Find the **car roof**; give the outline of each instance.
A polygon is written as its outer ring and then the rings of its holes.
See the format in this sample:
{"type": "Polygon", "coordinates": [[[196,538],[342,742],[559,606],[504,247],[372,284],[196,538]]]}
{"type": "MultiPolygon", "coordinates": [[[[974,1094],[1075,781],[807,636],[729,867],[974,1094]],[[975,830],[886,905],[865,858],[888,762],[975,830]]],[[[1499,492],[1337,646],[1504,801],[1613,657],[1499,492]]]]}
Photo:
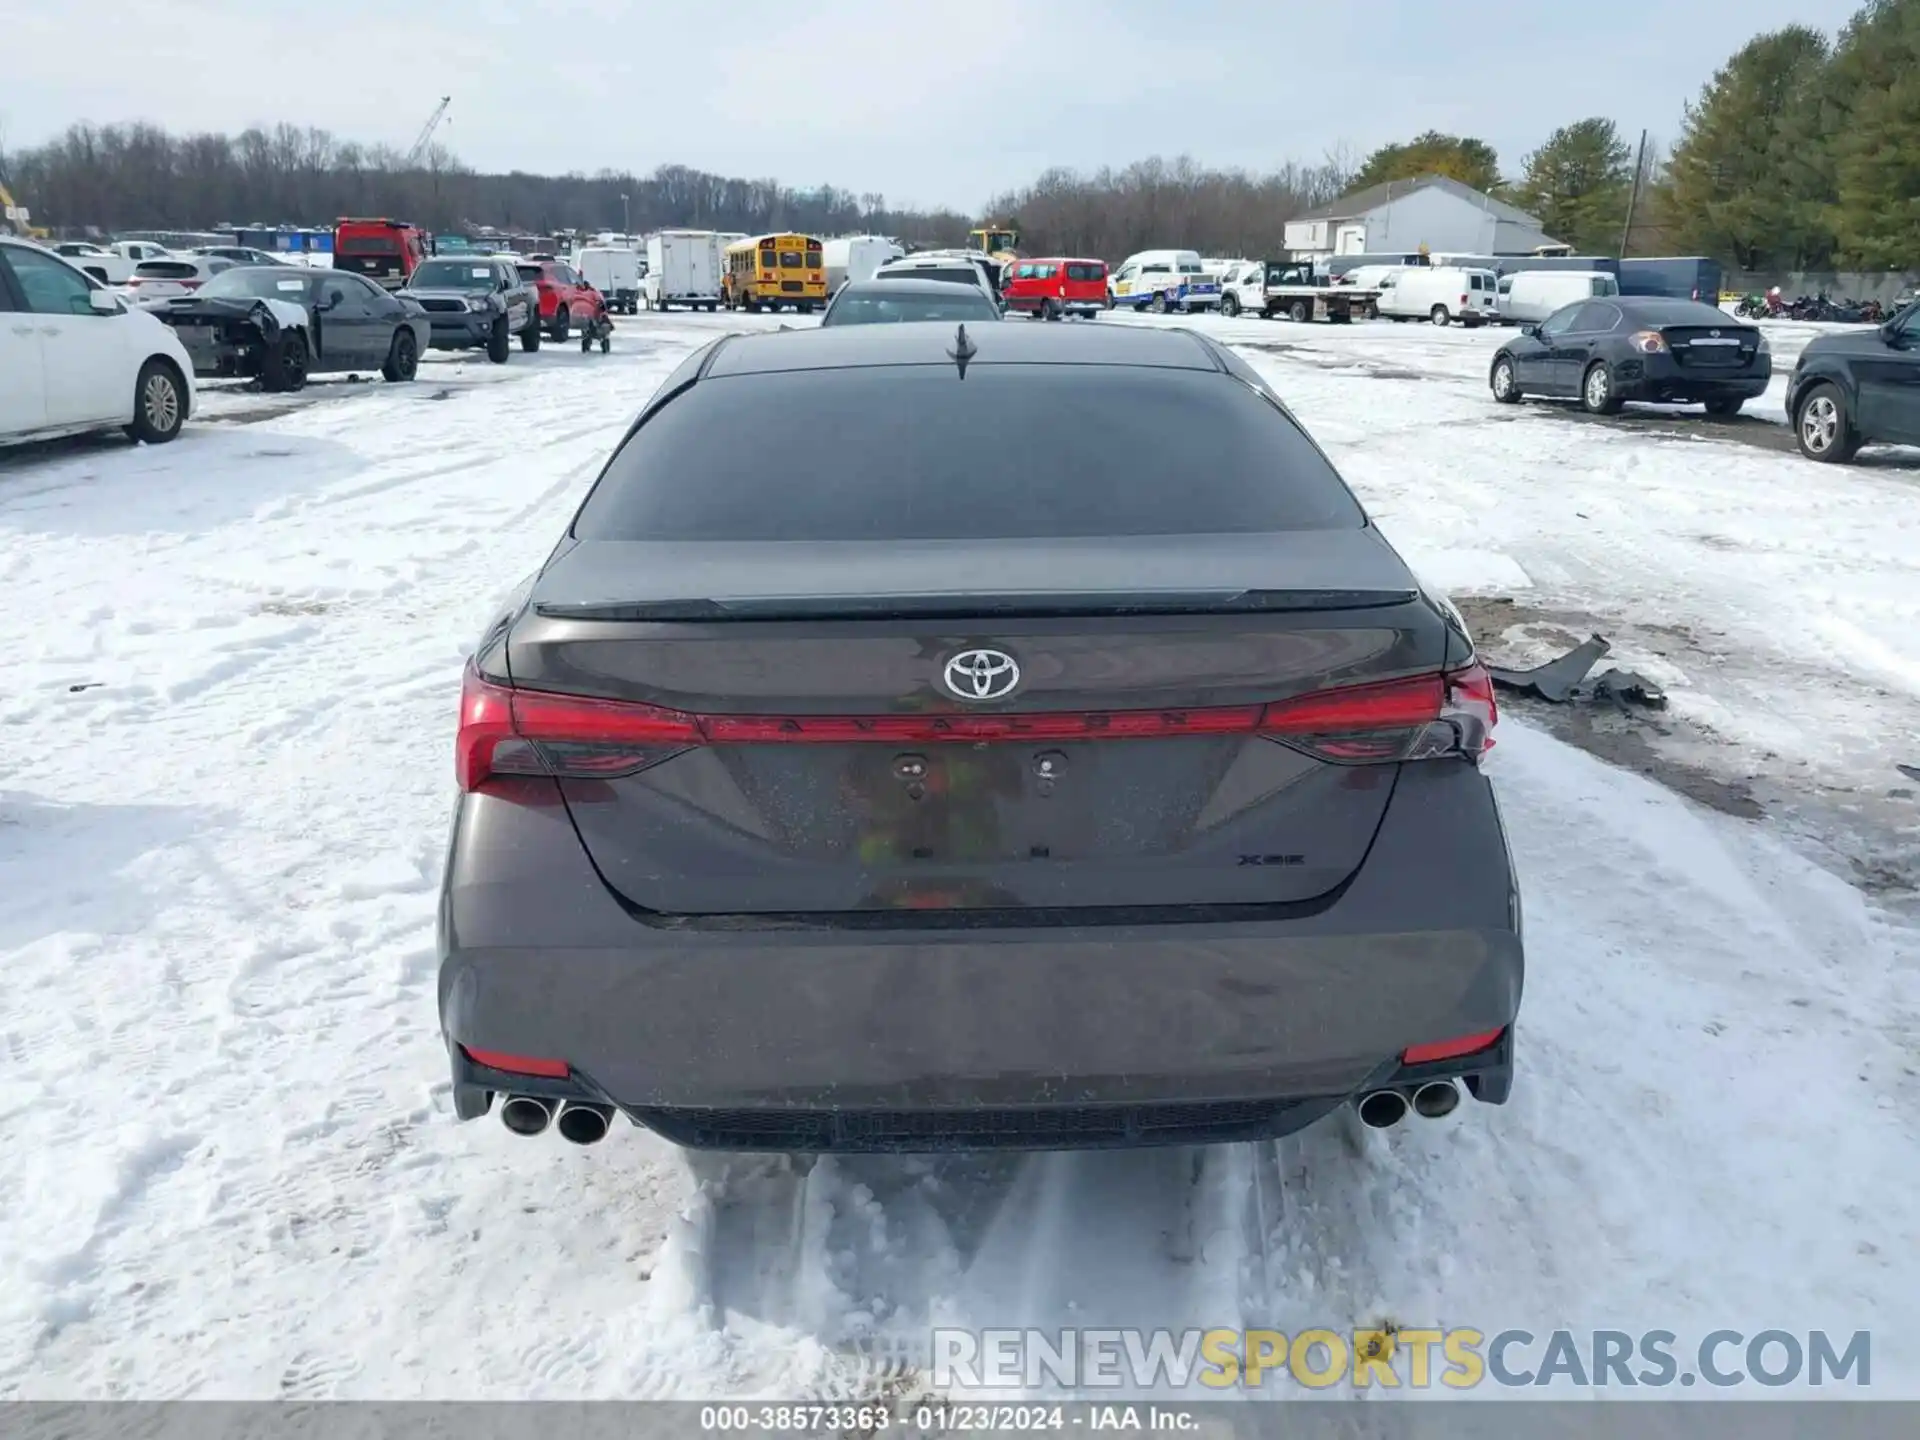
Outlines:
{"type": "Polygon", "coordinates": [[[869,294],[882,297],[892,297],[904,294],[947,295],[958,293],[979,296],[979,286],[967,282],[942,279],[911,279],[883,284],[872,280],[849,282],[841,287],[841,293],[869,294]]]}
{"type": "MultiPolygon", "coordinates": [[[[869,326],[846,326],[733,336],[721,342],[710,356],[704,374],[711,377],[828,369],[953,364],[958,327],[948,321],[869,326]]],[[[998,364],[1044,364],[1162,368],[1219,372],[1225,369],[1208,344],[1189,330],[1126,326],[1033,326],[989,321],[968,329],[969,367],[998,364]]]]}

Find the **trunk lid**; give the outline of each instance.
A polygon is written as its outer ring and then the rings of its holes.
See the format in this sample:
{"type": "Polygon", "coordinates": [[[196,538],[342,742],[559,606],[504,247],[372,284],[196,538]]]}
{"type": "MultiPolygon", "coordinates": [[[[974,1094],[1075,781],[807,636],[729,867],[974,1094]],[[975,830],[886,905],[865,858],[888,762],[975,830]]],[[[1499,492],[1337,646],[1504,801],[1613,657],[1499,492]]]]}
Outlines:
{"type": "Polygon", "coordinates": [[[1375,530],[1024,542],[576,543],[548,565],[507,637],[506,660],[515,687],[645,704],[703,721],[709,740],[655,745],[642,768],[559,782],[581,839],[608,883],[636,907],[672,914],[780,914],[928,909],[1016,912],[1301,902],[1335,889],[1361,864],[1392,792],[1395,764],[1335,764],[1237,724],[1263,704],[1317,690],[1438,670],[1448,661],[1446,625],[1375,530]],[[1213,589],[1194,592],[1192,575],[1211,576],[1213,589]]]}

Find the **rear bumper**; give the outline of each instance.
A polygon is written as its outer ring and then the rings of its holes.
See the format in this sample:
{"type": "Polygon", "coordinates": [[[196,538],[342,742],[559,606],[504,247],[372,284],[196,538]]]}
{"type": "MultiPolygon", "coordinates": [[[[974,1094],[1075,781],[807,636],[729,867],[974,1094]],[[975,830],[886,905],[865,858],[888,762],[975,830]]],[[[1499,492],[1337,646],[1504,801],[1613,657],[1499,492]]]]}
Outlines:
{"type": "MultiPolygon", "coordinates": [[[[501,1091],[603,1101],[684,1144],[780,1149],[939,1149],[962,1143],[1067,1146],[1240,1138],[1285,1133],[1400,1075],[1398,1056],[1409,1045],[1507,1029],[1519,1011],[1524,969],[1520,905],[1497,808],[1485,776],[1465,765],[1406,766],[1365,867],[1331,899],[1262,910],[1248,920],[1019,929],[907,928],[776,928],[747,921],[650,923],[623,910],[588,863],[564,809],[543,781],[461,800],[441,905],[440,1010],[461,1118],[481,1116],[501,1091]],[[525,1080],[473,1064],[461,1048],[567,1062],[566,1079],[525,1080]]],[[[1511,1043],[1416,1074],[1471,1075],[1481,1099],[1503,1101],[1511,1071],[1511,1043]]]]}
{"type": "Polygon", "coordinates": [[[1682,403],[1724,399],[1754,399],[1765,393],[1772,381],[1771,360],[1765,369],[1731,369],[1724,373],[1703,373],[1682,367],[1669,357],[1657,355],[1618,363],[1613,369],[1617,394],[1624,400],[1654,403],[1682,403]]]}
{"type": "Polygon", "coordinates": [[[1038,313],[1049,300],[1060,311],[1067,313],[1096,312],[1105,309],[1107,303],[1104,297],[1016,296],[1009,296],[1004,298],[1007,310],[1017,313],[1038,313]]]}

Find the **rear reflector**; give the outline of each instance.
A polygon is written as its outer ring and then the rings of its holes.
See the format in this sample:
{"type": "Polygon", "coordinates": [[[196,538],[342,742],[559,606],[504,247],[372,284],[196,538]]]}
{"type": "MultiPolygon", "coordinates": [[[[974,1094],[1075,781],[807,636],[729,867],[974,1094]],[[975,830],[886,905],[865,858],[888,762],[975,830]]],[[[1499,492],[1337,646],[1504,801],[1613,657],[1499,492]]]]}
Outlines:
{"type": "Polygon", "coordinates": [[[461,1050],[474,1063],[493,1069],[509,1073],[534,1077],[564,1079],[569,1075],[570,1066],[564,1061],[527,1057],[473,1048],[462,1045],[461,1050]]]}
{"type": "Polygon", "coordinates": [[[1185,709],[872,715],[697,715],[640,703],[511,688],[484,677],[471,662],[464,678],[455,760],[458,783],[469,792],[494,775],[540,775],[609,779],[645,768],[691,748],[714,745],[1011,743],[1259,735],[1335,763],[1350,764],[1450,757],[1476,758],[1489,747],[1496,715],[1490,679],[1478,662],[1467,669],[1323,690],[1267,704],[1185,709]]]}
{"type": "Polygon", "coordinates": [[[1504,1028],[1449,1040],[1414,1046],[1403,1051],[1401,1058],[1403,1064],[1411,1065],[1458,1058],[1476,1053],[1494,1045],[1505,1032],[1504,1028]]]}

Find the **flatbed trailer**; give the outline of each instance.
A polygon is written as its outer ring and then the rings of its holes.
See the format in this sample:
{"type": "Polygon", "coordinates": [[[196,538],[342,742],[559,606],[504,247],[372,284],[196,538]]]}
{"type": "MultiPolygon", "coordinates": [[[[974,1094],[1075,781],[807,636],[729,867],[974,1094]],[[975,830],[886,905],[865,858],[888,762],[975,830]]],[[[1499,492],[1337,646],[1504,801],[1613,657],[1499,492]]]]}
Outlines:
{"type": "Polygon", "coordinates": [[[1381,292],[1377,289],[1336,285],[1309,265],[1278,262],[1269,262],[1263,292],[1262,314],[1268,318],[1284,315],[1300,324],[1322,319],[1330,323],[1349,323],[1356,318],[1373,318],[1381,292]]]}

